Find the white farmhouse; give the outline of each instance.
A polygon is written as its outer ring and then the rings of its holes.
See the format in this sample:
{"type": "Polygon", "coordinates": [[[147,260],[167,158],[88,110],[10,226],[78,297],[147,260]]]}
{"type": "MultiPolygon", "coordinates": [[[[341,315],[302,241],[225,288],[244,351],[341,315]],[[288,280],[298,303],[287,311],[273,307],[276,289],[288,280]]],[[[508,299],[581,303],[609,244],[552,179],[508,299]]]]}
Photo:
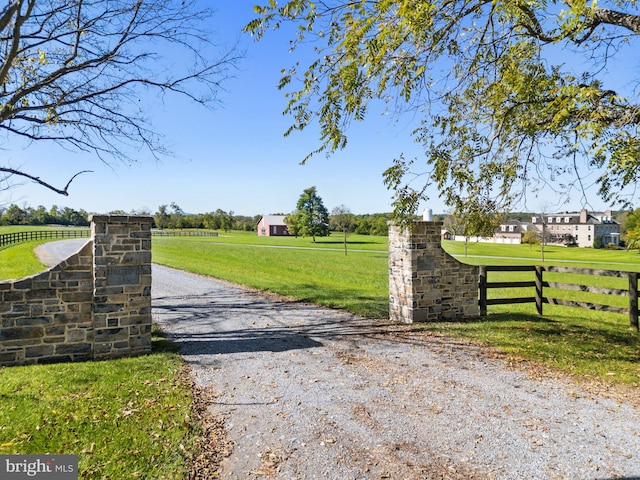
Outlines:
{"type": "Polygon", "coordinates": [[[620,224],[613,219],[611,210],[599,213],[595,212],[589,213],[585,208],[578,213],[566,213],[548,214],[532,217],[531,223],[540,233],[544,232],[548,243],[567,243],[567,239],[571,239],[580,247],[593,247],[596,238],[600,238],[603,246],[610,244],[620,245],[620,224]]]}

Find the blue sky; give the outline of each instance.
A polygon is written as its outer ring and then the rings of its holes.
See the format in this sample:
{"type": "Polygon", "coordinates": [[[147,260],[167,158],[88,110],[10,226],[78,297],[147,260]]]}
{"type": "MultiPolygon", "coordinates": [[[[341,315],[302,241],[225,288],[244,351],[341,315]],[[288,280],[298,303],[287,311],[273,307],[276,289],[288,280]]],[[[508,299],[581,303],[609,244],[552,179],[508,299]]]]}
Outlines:
{"type": "MultiPolygon", "coordinates": [[[[63,186],[75,172],[91,168],[94,172],[79,176],[70,187],[70,196],[63,197],[34,184],[26,183],[1,194],[0,201],[35,207],[57,205],[101,213],[117,210],[131,211],[145,209],[155,213],[159,205],[175,202],[186,212],[195,213],[212,211],[218,208],[244,215],[259,215],[293,211],[299,196],[305,188],[315,185],[328,210],[344,204],[357,214],[391,211],[391,194],[382,183],[382,172],[402,153],[407,159],[420,155],[420,147],[411,140],[411,119],[393,120],[374,113],[364,122],[353,124],[346,149],[328,158],[316,156],[303,166],[298,163],[318,145],[317,132],[310,131],[282,137],[292,119],[282,115],[286,100],[277,88],[281,69],[291,66],[295,60],[288,51],[288,37],[285,32],[273,32],[257,43],[240,30],[253,16],[252,1],[217,2],[213,26],[219,43],[234,44],[237,40],[246,53],[221,95],[222,104],[218,110],[209,111],[176,97],[151,103],[155,127],[175,154],[158,162],[144,154],[137,163],[105,165],[89,153],[72,153],[50,145],[22,145],[0,152],[4,159],[56,186],[63,186]]],[[[430,207],[437,213],[447,210],[434,191],[429,191],[431,199],[420,208],[430,207]]],[[[539,201],[533,200],[526,205],[530,210],[539,208],[539,201]]],[[[578,209],[582,206],[577,202],[561,209],[578,209]]],[[[606,208],[600,202],[592,202],[592,209],[606,208]]]]}

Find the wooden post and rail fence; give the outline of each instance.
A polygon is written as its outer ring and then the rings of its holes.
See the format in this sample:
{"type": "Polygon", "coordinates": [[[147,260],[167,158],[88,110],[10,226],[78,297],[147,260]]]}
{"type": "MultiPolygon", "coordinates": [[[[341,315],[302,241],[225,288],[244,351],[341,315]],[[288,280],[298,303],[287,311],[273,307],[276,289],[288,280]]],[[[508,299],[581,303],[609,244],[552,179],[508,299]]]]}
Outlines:
{"type": "Polygon", "coordinates": [[[9,233],[0,235],[0,248],[20,243],[39,240],[81,238],[89,238],[91,231],[88,229],[49,230],[39,231],[26,231],[9,233]]]}
{"type": "MultiPolygon", "coordinates": [[[[53,230],[31,231],[26,231],[10,233],[0,235],[0,248],[2,248],[21,243],[42,240],[48,240],[80,238],[88,238],[90,235],[90,230],[81,228],[70,228],[66,230],[53,230]]],[[[204,231],[174,231],[152,230],[152,236],[218,236],[218,232],[204,231]]]]}
{"type": "Polygon", "coordinates": [[[640,273],[632,272],[563,267],[557,266],[479,266],[479,307],[481,316],[487,316],[487,306],[492,305],[524,303],[535,303],[538,314],[543,315],[543,304],[551,304],[624,314],[628,314],[630,328],[639,332],[638,313],[638,277],[640,273]],[[576,284],[545,281],[544,276],[545,272],[563,273],[624,278],[628,278],[628,289],[607,288],[576,284]],[[628,296],[629,302],[629,308],[588,302],[548,297],[544,294],[544,288],[549,288],[598,294],[628,296]],[[535,296],[511,298],[493,298],[489,299],[487,293],[489,289],[506,288],[530,288],[535,287],[535,296]],[[488,282],[488,272],[535,272],[535,279],[530,281],[520,281],[488,282]]]}
{"type": "MultiPolygon", "coordinates": [[[[486,316],[488,305],[535,303],[538,314],[543,315],[543,304],[551,304],[624,314],[628,314],[630,328],[639,332],[638,307],[638,279],[640,273],[622,271],[589,269],[552,266],[479,266],[479,310],[481,316],[486,316]],[[607,288],[576,284],[544,281],[545,272],[577,274],[623,278],[628,278],[628,289],[607,288]],[[588,302],[549,297],[544,295],[544,288],[557,289],[609,295],[628,296],[628,308],[588,302]],[[488,272],[535,272],[535,279],[527,281],[488,282],[488,272]],[[535,288],[535,296],[499,298],[488,298],[487,290],[502,288],[531,288],[535,288]]],[[[18,243],[39,240],[81,238],[90,236],[90,229],[70,229],[62,230],[27,231],[4,234],[0,235],[0,249],[18,243]]],[[[217,232],[201,232],[185,231],[181,232],[152,230],[152,236],[217,236],[217,232]]]]}

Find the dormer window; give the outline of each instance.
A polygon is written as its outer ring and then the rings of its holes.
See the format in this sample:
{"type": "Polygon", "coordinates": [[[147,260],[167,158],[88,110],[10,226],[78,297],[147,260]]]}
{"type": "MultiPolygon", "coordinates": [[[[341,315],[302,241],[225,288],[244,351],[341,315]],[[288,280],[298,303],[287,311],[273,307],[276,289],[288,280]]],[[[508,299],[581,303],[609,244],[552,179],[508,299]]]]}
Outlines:
{"type": "Polygon", "coordinates": [[[537,221],[537,217],[532,217],[532,223],[536,223],[537,221]]]}
{"type": "Polygon", "coordinates": [[[548,221],[549,223],[553,223],[553,217],[548,217],[548,221]]]}
{"type": "Polygon", "coordinates": [[[565,223],[569,223],[570,222],[570,218],[569,217],[565,217],[565,220],[564,218],[565,223]]]}

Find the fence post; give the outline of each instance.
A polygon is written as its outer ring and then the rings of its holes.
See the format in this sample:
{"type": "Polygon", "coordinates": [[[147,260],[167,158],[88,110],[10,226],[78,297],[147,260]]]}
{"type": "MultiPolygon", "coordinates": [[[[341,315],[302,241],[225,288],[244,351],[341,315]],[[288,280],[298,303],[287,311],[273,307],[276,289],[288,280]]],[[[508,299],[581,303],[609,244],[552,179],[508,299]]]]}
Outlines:
{"type": "Polygon", "coordinates": [[[544,266],[536,266],[535,292],[535,299],[537,314],[542,315],[543,313],[543,274],[544,266]]]}
{"type": "Polygon", "coordinates": [[[479,266],[479,300],[480,316],[487,316],[487,270],[486,266],[479,266]]]}
{"type": "Polygon", "coordinates": [[[629,282],[629,312],[630,328],[636,331],[640,331],[639,327],[638,314],[638,273],[631,272],[628,274],[629,282]]]}

